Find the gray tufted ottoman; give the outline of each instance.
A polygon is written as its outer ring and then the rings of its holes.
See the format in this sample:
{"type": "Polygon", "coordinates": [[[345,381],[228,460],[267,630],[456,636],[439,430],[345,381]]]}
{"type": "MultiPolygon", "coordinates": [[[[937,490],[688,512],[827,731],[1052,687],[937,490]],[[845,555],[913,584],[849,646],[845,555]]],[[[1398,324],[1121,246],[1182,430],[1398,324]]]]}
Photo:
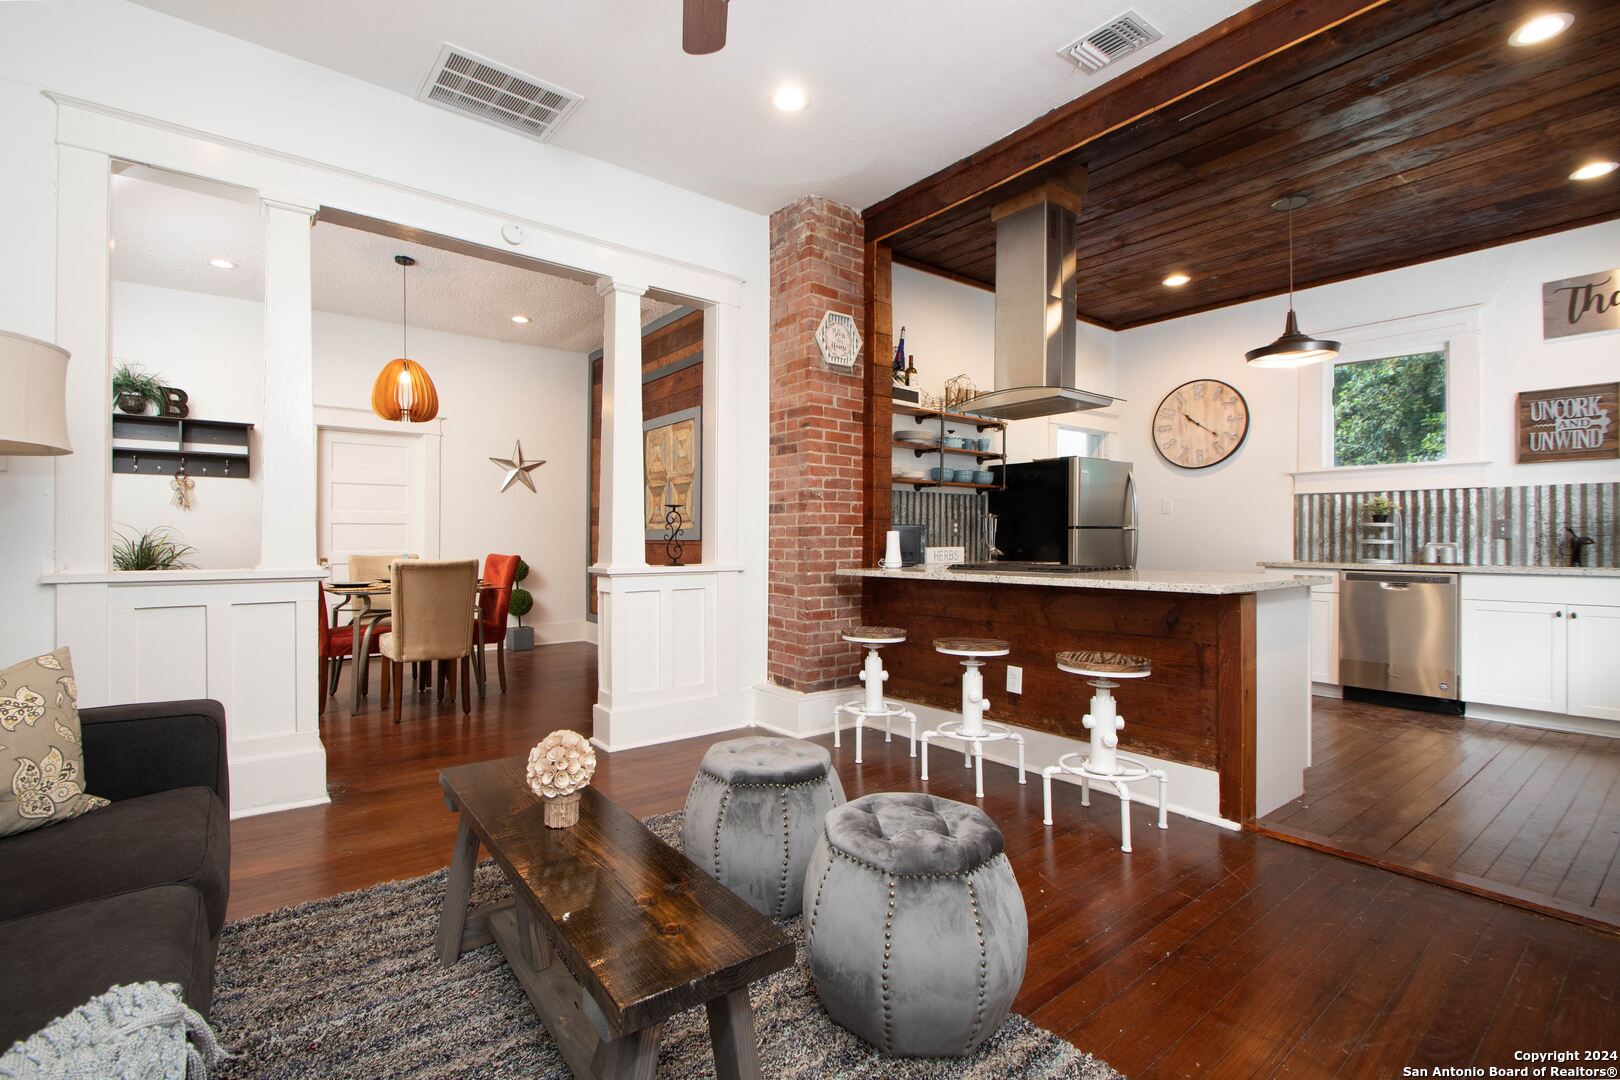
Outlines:
{"type": "Polygon", "coordinates": [[[717,742],[706,752],[687,799],[681,837],[685,854],[761,913],[771,917],[789,917],[802,911],[805,870],[828,810],[845,802],[842,787],[827,749],[801,740],[760,736],[717,742]]]}
{"type": "Polygon", "coordinates": [[[1027,913],[995,824],[978,808],[919,793],[880,793],[863,797],[830,812],[805,875],[806,937],[817,992],[832,1019],[890,1056],[959,1056],[970,1052],[996,1032],[1006,1016],[1024,977],[1028,939],[1027,913]]]}

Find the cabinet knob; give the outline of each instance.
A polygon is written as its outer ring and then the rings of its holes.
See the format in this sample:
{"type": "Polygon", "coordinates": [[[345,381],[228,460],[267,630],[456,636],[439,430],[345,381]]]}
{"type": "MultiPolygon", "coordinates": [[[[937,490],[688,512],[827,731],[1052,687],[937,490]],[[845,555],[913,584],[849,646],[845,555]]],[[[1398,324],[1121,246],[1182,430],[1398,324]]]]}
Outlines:
{"type": "Polygon", "coordinates": [[[1563,616],[1562,611],[1555,611],[1552,615],[1556,618],[1562,618],[1563,616]]]}
{"type": "Polygon", "coordinates": [[[1578,617],[1578,613],[1574,611],[1570,611],[1569,617],[1572,621],[1578,617]]]}

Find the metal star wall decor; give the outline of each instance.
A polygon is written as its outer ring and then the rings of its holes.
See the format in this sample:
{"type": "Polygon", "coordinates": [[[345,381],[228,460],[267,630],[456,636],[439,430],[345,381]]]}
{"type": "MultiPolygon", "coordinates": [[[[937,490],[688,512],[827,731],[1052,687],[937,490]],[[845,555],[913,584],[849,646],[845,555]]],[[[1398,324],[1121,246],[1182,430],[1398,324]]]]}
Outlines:
{"type": "Polygon", "coordinates": [[[532,493],[537,490],[531,475],[532,471],[547,463],[543,460],[524,462],[520,440],[514,444],[514,453],[510,459],[501,459],[490,456],[490,461],[507,472],[499,491],[504,493],[515,481],[521,481],[532,493]]]}

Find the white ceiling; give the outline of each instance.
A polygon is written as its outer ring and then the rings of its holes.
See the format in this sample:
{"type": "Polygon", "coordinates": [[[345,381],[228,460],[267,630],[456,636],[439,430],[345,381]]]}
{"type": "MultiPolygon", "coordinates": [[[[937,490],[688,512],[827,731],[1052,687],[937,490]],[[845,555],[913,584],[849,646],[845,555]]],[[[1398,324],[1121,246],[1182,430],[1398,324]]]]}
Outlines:
{"type": "MultiPolygon", "coordinates": [[[[419,261],[409,272],[409,325],[497,340],[583,353],[602,346],[604,304],[591,286],[567,278],[322,222],[312,233],[312,290],[315,309],[394,323],[401,319],[400,270],[393,256],[406,253],[419,261]],[[524,326],[510,321],[513,314],[527,314],[532,321],[524,326]]],[[[136,165],[114,177],[112,276],[116,280],[253,300],[262,299],[264,276],[263,227],[254,193],[136,165]],[[217,256],[238,264],[235,270],[219,270],[208,263],[217,256]]],[[[643,299],[644,324],[672,310],[674,305],[643,299]]]]}
{"type": "Polygon", "coordinates": [[[1248,5],[1240,0],[732,0],[726,49],[703,58],[681,52],[681,0],[463,0],[451,4],[424,0],[138,0],[147,6],[414,97],[446,41],[586,96],[585,101],[557,133],[552,143],[754,211],[768,212],[810,193],[862,208],[972,152],[1248,5]],[[1086,75],[1057,51],[1130,7],[1164,32],[1163,40],[1095,75],[1086,75]],[[774,87],[791,79],[807,88],[811,104],[799,114],[779,114],[769,102],[774,87]]]}

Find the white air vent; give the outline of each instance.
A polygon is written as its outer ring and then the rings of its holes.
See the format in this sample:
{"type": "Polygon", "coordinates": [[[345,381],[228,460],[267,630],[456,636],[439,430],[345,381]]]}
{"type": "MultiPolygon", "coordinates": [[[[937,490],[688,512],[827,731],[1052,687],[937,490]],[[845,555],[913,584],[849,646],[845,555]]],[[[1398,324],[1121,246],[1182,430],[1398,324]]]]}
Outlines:
{"type": "Polygon", "coordinates": [[[1134,10],[1129,10],[1065,47],[1060,53],[1088,72],[1094,72],[1160,39],[1163,35],[1134,10]]]}
{"type": "Polygon", "coordinates": [[[418,99],[540,141],[547,141],[556,129],[583,100],[582,96],[509,68],[464,49],[446,43],[417,95],[418,99]]]}

